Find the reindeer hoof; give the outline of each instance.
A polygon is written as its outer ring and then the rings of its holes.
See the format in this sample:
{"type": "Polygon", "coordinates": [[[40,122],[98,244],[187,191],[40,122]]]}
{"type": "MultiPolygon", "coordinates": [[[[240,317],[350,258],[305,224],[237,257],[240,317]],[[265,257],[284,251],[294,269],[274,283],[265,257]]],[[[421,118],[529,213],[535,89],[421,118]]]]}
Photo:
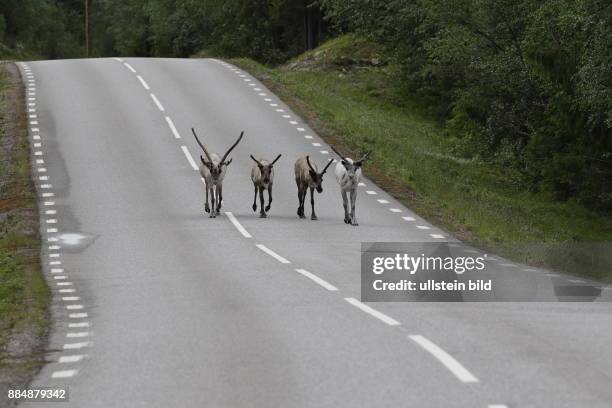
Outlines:
{"type": "Polygon", "coordinates": [[[260,218],[267,218],[267,216],[265,212],[261,212],[263,213],[260,213],[260,218]]]}
{"type": "Polygon", "coordinates": [[[345,218],[344,220],[345,224],[347,224],[351,223],[351,222],[350,218],[345,218]]]}
{"type": "Polygon", "coordinates": [[[271,207],[270,206],[271,205],[266,206],[265,211],[265,212],[269,212],[271,207]]]}
{"type": "Polygon", "coordinates": [[[298,214],[300,219],[305,219],[305,215],[301,214],[298,214]]]}
{"type": "Polygon", "coordinates": [[[311,220],[318,220],[318,217],[315,215],[311,215],[311,220]]]}
{"type": "Polygon", "coordinates": [[[350,224],[353,226],[358,226],[359,224],[355,221],[350,224]]]}
{"type": "Polygon", "coordinates": [[[207,205],[205,205],[205,211],[206,213],[210,213],[210,207],[207,205]]]}
{"type": "Polygon", "coordinates": [[[256,211],[257,209],[257,205],[255,204],[254,203],[252,207],[253,211],[256,211]]]}

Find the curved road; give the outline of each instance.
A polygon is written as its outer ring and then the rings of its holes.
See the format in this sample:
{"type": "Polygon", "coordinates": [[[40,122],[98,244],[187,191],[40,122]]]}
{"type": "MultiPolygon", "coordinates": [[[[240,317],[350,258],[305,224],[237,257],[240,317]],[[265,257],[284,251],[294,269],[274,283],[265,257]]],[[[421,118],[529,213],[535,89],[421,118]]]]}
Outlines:
{"type": "MultiPolygon", "coordinates": [[[[129,58],[31,62],[19,65],[27,85],[34,170],[41,199],[44,266],[54,293],[54,321],[47,364],[31,386],[69,387],[71,407],[400,407],[609,407],[612,403],[612,332],[610,303],[360,303],[360,242],[365,241],[456,241],[409,211],[366,178],[357,202],[358,229],[344,225],[340,195],[331,170],[325,178],[323,194],[315,196],[319,221],[298,220],[293,164],[297,157],[308,152],[320,166],[330,157],[327,145],[274,95],[249,74],[221,61],[129,58]],[[233,213],[209,220],[203,213],[203,185],[191,162],[200,154],[189,128],[195,127],[211,151],[222,151],[245,129],[245,138],[234,151],[224,186],[224,210],[233,213]],[[270,158],[284,154],[275,167],[274,199],[270,218],[261,220],[252,212],[251,155],[270,158]]],[[[498,273],[514,282],[516,276],[545,286],[552,278],[545,272],[499,260],[498,273]]]]}

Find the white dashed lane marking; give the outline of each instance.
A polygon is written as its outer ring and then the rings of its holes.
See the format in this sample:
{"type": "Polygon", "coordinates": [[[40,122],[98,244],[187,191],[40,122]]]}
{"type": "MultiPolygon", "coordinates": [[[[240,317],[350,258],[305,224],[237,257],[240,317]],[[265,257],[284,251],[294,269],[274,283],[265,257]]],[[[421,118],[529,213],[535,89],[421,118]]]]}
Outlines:
{"type": "Polygon", "coordinates": [[[324,280],[304,269],[296,269],[297,272],[310,279],[321,286],[330,291],[337,291],[338,289],[324,280]]]}
{"type": "Polygon", "coordinates": [[[124,64],[131,72],[136,73],[136,70],[128,63],[124,63],[124,64]]]}
{"type": "Polygon", "coordinates": [[[431,354],[456,376],[461,381],[465,383],[475,383],[479,380],[474,376],[454,358],[441,348],[423,336],[421,335],[410,335],[409,338],[431,354]]]}
{"type": "Polygon", "coordinates": [[[261,250],[275,259],[281,263],[285,264],[289,264],[291,262],[290,261],[281,256],[264,245],[262,244],[257,244],[256,246],[261,250]]]}
{"type": "Polygon", "coordinates": [[[354,298],[350,297],[345,299],[348,303],[356,307],[390,326],[396,326],[401,324],[398,321],[390,317],[383,313],[378,311],[367,305],[354,298]]]}
{"type": "Polygon", "coordinates": [[[181,137],[176,128],[172,120],[169,116],[165,116],[165,119],[175,139],[180,139],[181,137]]]}
{"type": "Polygon", "coordinates": [[[146,90],[150,90],[150,88],[149,86],[143,78],[139,75],[137,75],[137,77],[142,85],[146,90]]]}
{"type": "Polygon", "coordinates": [[[188,149],[185,145],[182,145],[181,148],[189,163],[192,168],[197,171],[198,169],[198,167],[196,163],[193,158],[188,149]]]}
{"type": "Polygon", "coordinates": [[[165,109],[155,95],[156,94],[151,93],[150,95],[157,107],[160,111],[164,112],[165,110],[165,109]]]}
{"type": "Polygon", "coordinates": [[[229,212],[225,212],[226,215],[230,221],[241,234],[246,238],[250,238],[252,237],[250,233],[245,229],[233,214],[233,213],[229,212]]]}

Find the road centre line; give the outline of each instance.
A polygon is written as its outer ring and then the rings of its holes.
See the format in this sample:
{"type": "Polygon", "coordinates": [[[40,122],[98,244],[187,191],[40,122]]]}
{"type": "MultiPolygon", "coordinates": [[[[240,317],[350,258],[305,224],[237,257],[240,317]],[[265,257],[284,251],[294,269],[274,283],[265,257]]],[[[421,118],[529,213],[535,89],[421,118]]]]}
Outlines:
{"type": "Polygon", "coordinates": [[[165,119],[168,124],[169,127],[175,138],[176,139],[180,139],[181,137],[176,128],[172,120],[169,116],[165,116],[165,119]]]}
{"type": "Polygon", "coordinates": [[[256,244],[257,247],[264,252],[274,258],[281,263],[286,264],[292,263],[291,262],[278,254],[265,246],[266,245],[260,244],[256,244]]]}
{"type": "Polygon", "coordinates": [[[181,148],[187,159],[192,168],[197,171],[198,169],[198,167],[196,163],[193,158],[188,149],[185,145],[181,145],[181,148]]]}
{"type": "Polygon", "coordinates": [[[136,71],[129,63],[125,62],[124,63],[124,64],[131,72],[136,73],[136,71]]]}
{"type": "Polygon", "coordinates": [[[296,269],[296,273],[297,272],[310,279],[321,286],[330,291],[337,291],[338,289],[324,280],[320,278],[314,274],[306,270],[302,269],[296,269]]]}
{"type": "Polygon", "coordinates": [[[226,212],[228,211],[224,212],[230,221],[243,236],[243,237],[248,238],[252,238],[252,235],[244,228],[233,214],[232,212],[226,212]]]}
{"type": "Polygon", "coordinates": [[[348,303],[352,305],[374,317],[390,326],[395,326],[400,325],[400,322],[392,318],[381,312],[380,312],[352,297],[344,298],[348,303]]]}
{"type": "Polygon", "coordinates": [[[162,106],[160,102],[155,95],[156,94],[150,93],[150,95],[153,100],[160,111],[165,111],[164,107],[162,106]]]}
{"type": "Polygon", "coordinates": [[[477,383],[479,380],[474,376],[470,372],[448,353],[425,337],[421,335],[408,335],[409,338],[431,354],[439,361],[461,381],[465,383],[477,383]]]}
{"type": "Polygon", "coordinates": [[[137,77],[143,86],[146,90],[150,90],[150,88],[149,86],[143,78],[139,75],[137,75],[137,77]]]}

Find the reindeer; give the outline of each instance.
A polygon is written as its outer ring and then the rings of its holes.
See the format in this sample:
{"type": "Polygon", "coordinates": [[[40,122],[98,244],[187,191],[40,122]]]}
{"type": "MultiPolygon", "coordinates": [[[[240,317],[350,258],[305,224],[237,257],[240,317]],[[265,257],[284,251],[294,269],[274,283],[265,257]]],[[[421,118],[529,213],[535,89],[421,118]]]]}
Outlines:
{"type": "Polygon", "coordinates": [[[227,157],[240,141],[243,138],[244,130],[234,144],[226,152],[221,159],[216,153],[209,154],[204,146],[199,139],[193,127],[192,132],[197,142],[202,149],[206,157],[206,161],[200,154],[200,160],[202,164],[199,167],[199,171],[202,177],[205,181],[206,187],[205,186],[206,196],[205,211],[210,214],[209,218],[215,218],[219,213],[222,202],[222,186],[224,177],[226,173],[227,167],[233,159],[226,161],[227,157]],[[209,204],[209,192],[211,196],[212,210],[209,204]]]}
{"type": "Polygon", "coordinates": [[[304,203],[307,189],[310,188],[310,194],[312,210],[311,215],[311,220],[317,220],[314,207],[314,191],[316,187],[317,193],[323,193],[322,182],[323,176],[333,161],[331,158],[321,173],[317,171],[316,163],[314,166],[310,161],[309,156],[304,157],[300,157],[296,162],[294,167],[295,173],[295,178],[298,189],[298,195],[299,205],[297,213],[300,218],[305,218],[304,209],[304,203]]]}
{"type": "Polygon", "coordinates": [[[361,165],[367,158],[370,153],[366,153],[360,160],[356,161],[350,158],[342,156],[337,150],[332,147],[332,149],[342,160],[336,164],[335,173],[336,179],[340,187],[343,201],[344,213],[345,211],[344,221],[346,224],[350,224],[357,227],[358,225],[355,215],[355,207],[357,195],[357,189],[361,178],[362,172],[361,165]],[[350,200],[351,208],[349,214],[347,193],[350,193],[350,200]]]}
{"type": "Polygon", "coordinates": [[[274,173],[273,166],[281,156],[280,153],[271,163],[264,159],[257,160],[253,155],[250,155],[251,159],[256,163],[252,168],[251,173],[251,179],[254,185],[254,194],[253,211],[257,211],[257,206],[256,201],[258,192],[260,199],[260,218],[267,218],[266,214],[270,209],[272,201],[272,189],[274,173]],[[268,190],[268,205],[264,208],[264,196],[263,194],[266,189],[268,190]]]}

